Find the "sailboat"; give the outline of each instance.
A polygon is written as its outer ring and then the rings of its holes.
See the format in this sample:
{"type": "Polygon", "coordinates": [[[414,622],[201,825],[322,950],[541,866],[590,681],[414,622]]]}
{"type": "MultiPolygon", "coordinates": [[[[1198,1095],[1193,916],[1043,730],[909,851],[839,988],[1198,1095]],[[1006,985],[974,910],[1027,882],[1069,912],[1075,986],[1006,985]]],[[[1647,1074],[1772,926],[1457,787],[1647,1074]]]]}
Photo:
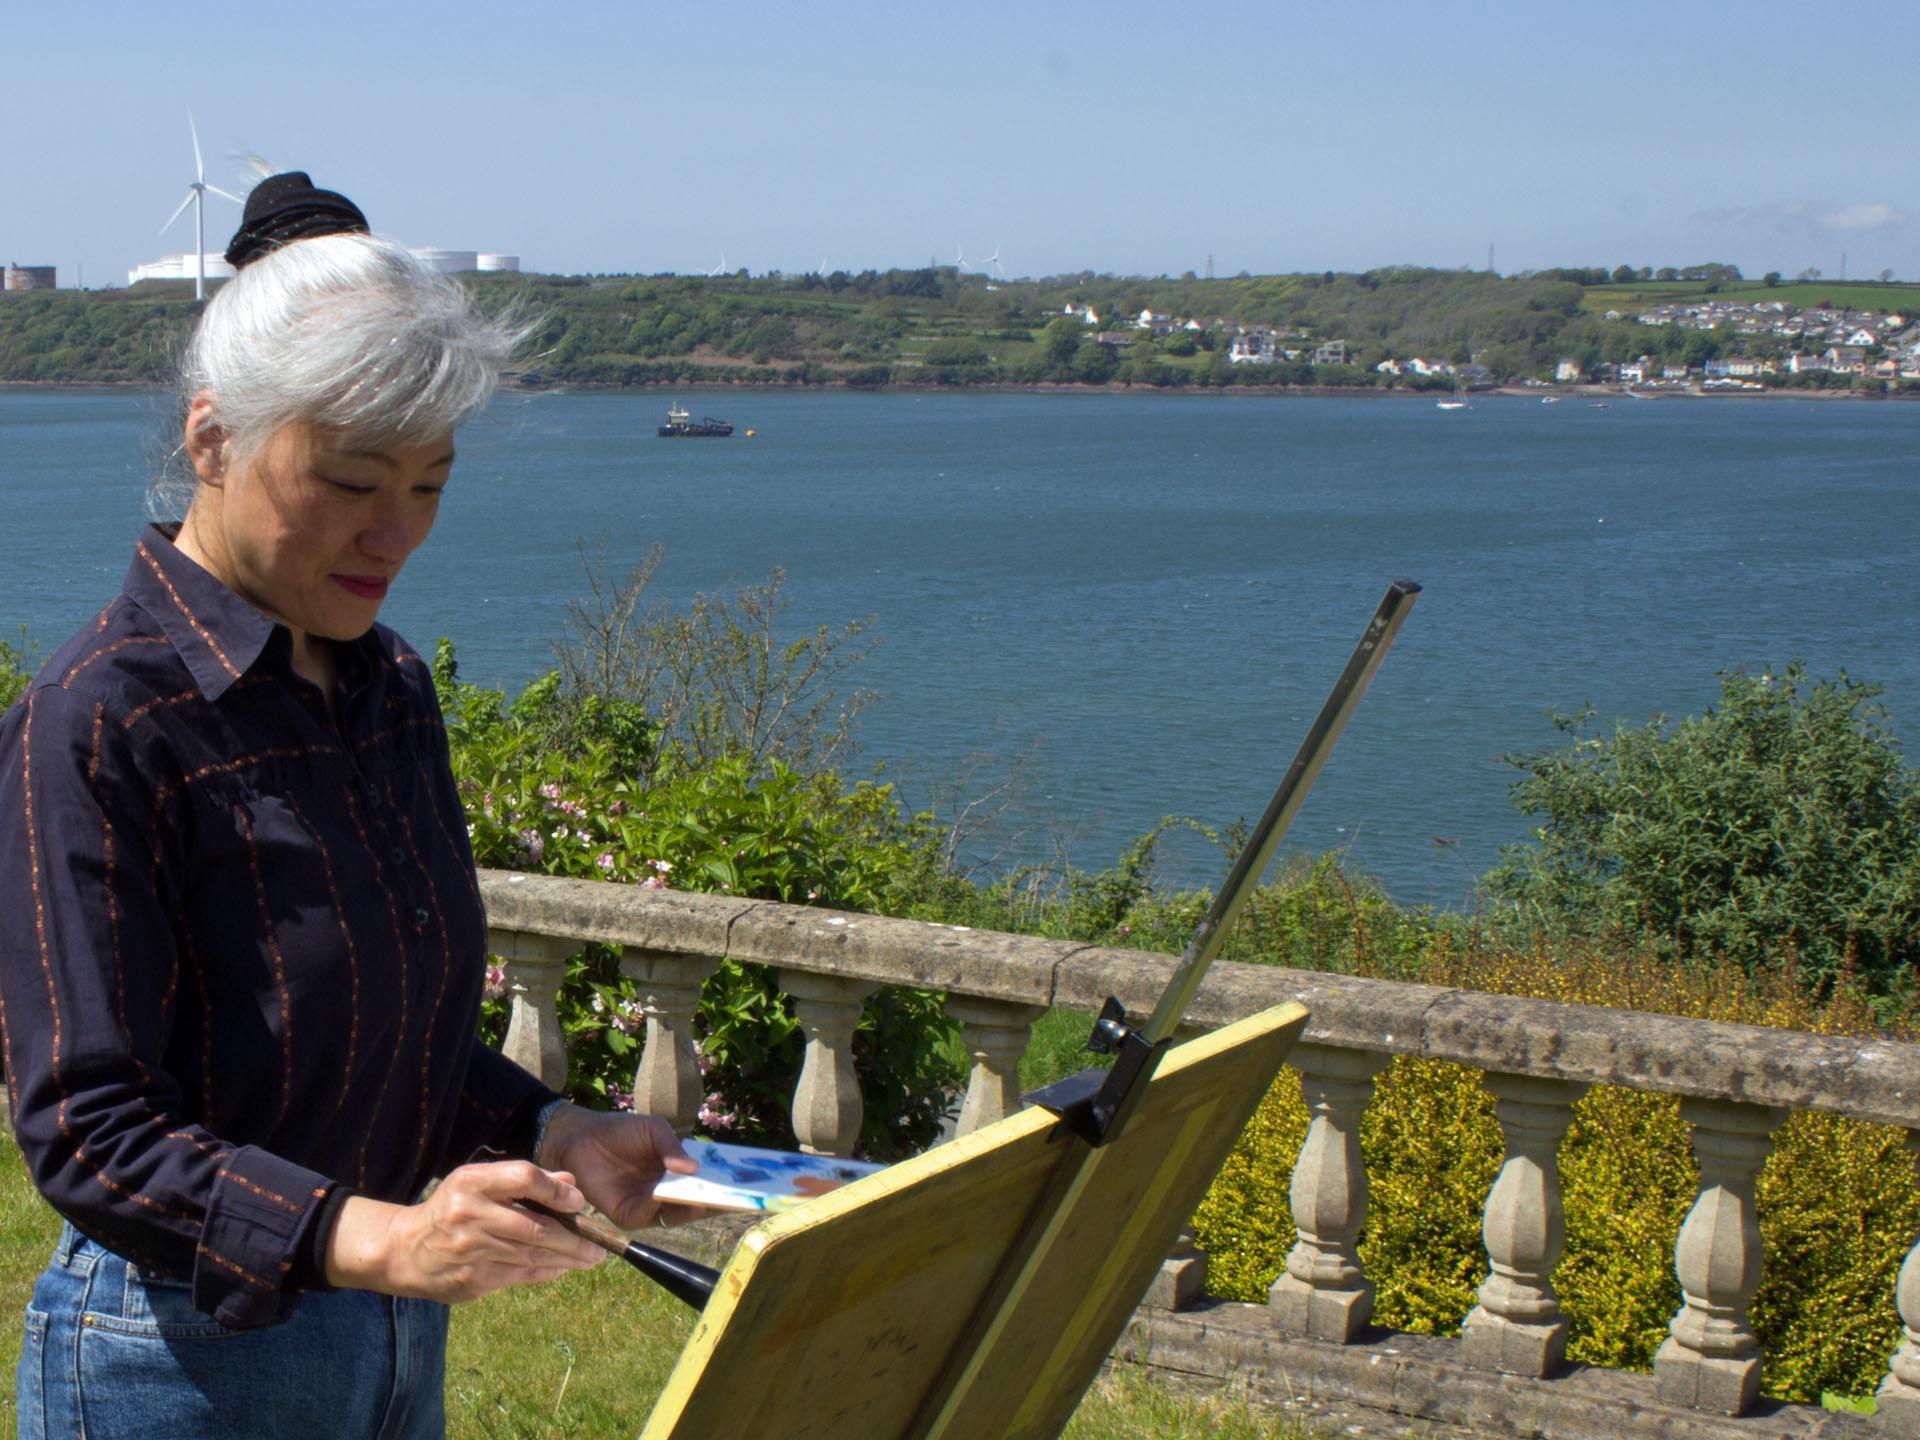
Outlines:
{"type": "Polygon", "coordinates": [[[1470,408],[1465,396],[1464,382],[1456,372],[1453,396],[1449,399],[1436,402],[1437,408],[1444,411],[1455,411],[1470,408]]]}

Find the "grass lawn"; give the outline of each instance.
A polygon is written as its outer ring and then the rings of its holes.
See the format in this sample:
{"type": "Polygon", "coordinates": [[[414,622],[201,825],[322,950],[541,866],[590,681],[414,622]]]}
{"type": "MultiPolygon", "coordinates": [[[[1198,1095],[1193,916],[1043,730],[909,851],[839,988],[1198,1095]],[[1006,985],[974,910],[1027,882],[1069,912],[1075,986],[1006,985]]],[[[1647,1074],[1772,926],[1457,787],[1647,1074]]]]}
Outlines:
{"type": "MultiPolygon", "coordinates": [[[[454,1310],[447,1378],[449,1434],[461,1440],[637,1435],[693,1326],[693,1312],[619,1262],[610,1262],[543,1287],[508,1290],[454,1310]]],[[[1132,1375],[1096,1385],[1065,1434],[1072,1440],[1130,1440],[1141,1435],[1193,1440],[1313,1440],[1297,1421],[1223,1403],[1217,1405],[1132,1375]]],[[[0,1314],[8,1340],[0,1349],[0,1434],[14,1433],[13,1362],[18,1354],[19,1316],[52,1247],[59,1223],[30,1187],[21,1156],[9,1138],[0,1141],[0,1314]]],[[[1042,1018],[1022,1069],[1023,1084],[1036,1085],[1082,1067],[1090,1017],[1062,1011],[1042,1018]]]]}
{"type": "Polygon", "coordinates": [[[1708,294],[1706,282],[1637,282],[1586,288],[1582,309],[1600,315],[1614,308],[1629,313],[1661,304],[1678,304],[1735,299],[1749,303],[1781,301],[1801,310],[1829,302],[1855,310],[1900,311],[1910,314],[1920,307],[1920,284],[1843,283],[1827,280],[1805,282],[1787,281],[1769,288],[1760,280],[1722,282],[1717,292],[1708,294]]]}

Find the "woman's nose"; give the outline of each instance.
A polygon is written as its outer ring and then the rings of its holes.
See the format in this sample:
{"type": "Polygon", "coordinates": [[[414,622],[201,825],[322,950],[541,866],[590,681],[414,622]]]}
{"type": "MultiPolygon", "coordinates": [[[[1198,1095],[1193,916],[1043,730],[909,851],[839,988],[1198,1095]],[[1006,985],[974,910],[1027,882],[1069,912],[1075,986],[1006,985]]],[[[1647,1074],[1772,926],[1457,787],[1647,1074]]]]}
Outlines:
{"type": "Polygon", "coordinates": [[[359,544],[366,553],[378,559],[395,562],[405,560],[410,548],[408,527],[398,519],[386,519],[370,525],[360,533],[359,544]]]}

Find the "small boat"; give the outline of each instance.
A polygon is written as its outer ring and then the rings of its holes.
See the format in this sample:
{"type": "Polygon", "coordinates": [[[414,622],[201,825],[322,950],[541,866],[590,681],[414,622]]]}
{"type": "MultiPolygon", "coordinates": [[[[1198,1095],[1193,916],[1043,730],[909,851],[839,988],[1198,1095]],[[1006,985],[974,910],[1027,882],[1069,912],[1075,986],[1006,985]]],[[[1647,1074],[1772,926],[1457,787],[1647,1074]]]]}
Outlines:
{"type": "Polygon", "coordinates": [[[1560,403],[1562,397],[1558,396],[1547,396],[1542,398],[1540,403],[1547,405],[1560,403]]]}
{"type": "Polygon", "coordinates": [[[1466,401],[1460,400],[1445,400],[1436,402],[1436,408],[1445,411],[1463,410],[1470,408],[1466,401]]]}
{"type": "Polygon", "coordinates": [[[686,409],[670,405],[667,423],[658,427],[657,434],[659,438],[717,438],[729,436],[733,433],[733,426],[727,422],[706,417],[695,420],[686,409]]]}

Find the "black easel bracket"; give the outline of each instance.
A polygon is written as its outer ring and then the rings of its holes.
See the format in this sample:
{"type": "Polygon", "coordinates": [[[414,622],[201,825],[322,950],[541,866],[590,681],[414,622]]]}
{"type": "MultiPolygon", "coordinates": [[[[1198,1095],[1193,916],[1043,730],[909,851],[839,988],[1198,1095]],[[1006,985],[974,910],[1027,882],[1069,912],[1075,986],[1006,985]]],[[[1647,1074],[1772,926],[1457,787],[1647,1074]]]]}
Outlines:
{"type": "Polygon", "coordinates": [[[1116,1055],[1110,1068],[1090,1068],[1025,1095],[1024,1099],[1057,1115],[1068,1129],[1097,1149],[1117,1137],[1164,1054],[1171,1047],[1171,1037],[1154,1043],[1128,1021],[1118,998],[1108,996],[1086,1045],[1092,1052],[1116,1055]]]}

